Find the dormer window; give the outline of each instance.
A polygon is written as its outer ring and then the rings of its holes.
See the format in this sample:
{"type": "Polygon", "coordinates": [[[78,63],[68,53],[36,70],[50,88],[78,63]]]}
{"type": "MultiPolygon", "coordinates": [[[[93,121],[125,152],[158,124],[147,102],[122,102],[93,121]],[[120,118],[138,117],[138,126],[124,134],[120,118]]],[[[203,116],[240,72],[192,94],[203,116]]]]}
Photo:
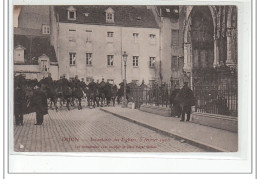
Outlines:
{"type": "Polygon", "coordinates": [[[44,54],[42,55],[38,58],[40,63],[39,63],[41,71],[42,72],[48,72],[49,70],[49,57],[46,55],[44,54]]]}
{"type": "Polygon", "coordinates": [[[68,20],[76,20],[76,9],[72,6],[71,6],[67,9],[68,11],[68,20]]]}
{"type": "Polygon", "coordinates": [[[113,9],[109,7],[105,12],[106,12],[106,22],[109,23],[114,23],[114,10],[113,9]]]}
{"type": "Polygon", "coordinates": [[[42,34],[50,34],[50,26],[48,25],[42,25],[42,34]]]}
{"type": "Polygon", "coordinates": [[[24,54],[25,48],[23,46],[19,45],[15,47],[14,50],[14,62],[17,63],[24,63],[24,54]]]}

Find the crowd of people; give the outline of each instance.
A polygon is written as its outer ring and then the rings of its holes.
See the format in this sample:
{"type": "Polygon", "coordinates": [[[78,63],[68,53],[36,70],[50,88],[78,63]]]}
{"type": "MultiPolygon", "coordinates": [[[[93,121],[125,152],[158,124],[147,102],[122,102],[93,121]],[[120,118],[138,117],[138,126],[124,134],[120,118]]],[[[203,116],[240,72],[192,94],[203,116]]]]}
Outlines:
{"type": "MultiPolygon", "coordinates": [[[[26,79],[21,75],[15,76],[14,81],[14,112],[16,125],[23,125],[23,115],[29,113],[36,112],[36,121],[35,125],[42,125],[43,123],[44,115],[48,114],[48,102],[51,109],[53,104],[57,112],[58,108],[57,102],[61,105],[66,104],[67,109],[70,110],[70,106],[75,106],[75,101],[79,110],[82,109],[81,99],[86,96],[88,108],[93,108],[111,104],[115,106],[115,99],[119,104],[124,92],[124,87],[123,83],[119,83],[120,89],[116,85],[105,82],[103,78],[100,83],[93,80],[87,85],[84,81],[80,81],[77,76],[70,80],[66,79],[64,75],[60,80],[52,80],[51,74],[39,81],[26,79]]],[[[188,86],[188,82],[185,82],[183,88],[181,89],[176,88],[171,91],[170,99],[174,116],[181,117],[181,121],[185,121],[185,114],[187,114],[187,121],[190,121],[191,108],[195,103],[195,99],[192,90],[188,86]]],[[[127,85],[126,91],[129,92],[130,89],[127,85]]]]}

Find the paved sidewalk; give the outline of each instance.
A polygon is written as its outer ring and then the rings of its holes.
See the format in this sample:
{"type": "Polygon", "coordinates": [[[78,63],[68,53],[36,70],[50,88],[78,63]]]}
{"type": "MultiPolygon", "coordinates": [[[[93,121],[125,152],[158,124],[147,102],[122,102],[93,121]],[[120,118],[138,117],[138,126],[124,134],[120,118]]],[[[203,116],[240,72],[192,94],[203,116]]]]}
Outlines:
{"type": "Polygon", "coordinates": [[[100,109],[107,112],[124,119],[138,124],[149,128],[165,134],[183,139],[187,142],[196,146],[201,147],[210,151],[229,152],[236,152],[238,149],[238,134],[231,132],[206,126],[201,125],[190,122],[180,122],[179,118],[161,116],[141,111],[137,109],[122,108],[119,106],[115,107],[104,107],[100,109]]]}

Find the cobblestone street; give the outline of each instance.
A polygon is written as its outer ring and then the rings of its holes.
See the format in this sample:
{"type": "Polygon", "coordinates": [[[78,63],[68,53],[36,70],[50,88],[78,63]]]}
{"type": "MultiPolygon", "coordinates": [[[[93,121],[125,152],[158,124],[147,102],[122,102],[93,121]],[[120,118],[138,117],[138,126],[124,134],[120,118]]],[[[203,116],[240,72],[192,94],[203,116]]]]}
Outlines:
{"type": "Polygon", "coordinates": [[[24,126],[14,126],[14,151],[19,152],[205,152],[205,150],[199,148],[186,143],[180,140],[165,136],[149,129],[124,120],[104,112],[97,108],[93,109],[83,108],[83,110],[72,109],[70,112],[64,109],[57,111],[53,110],[49,110],[49,115],[45,115],[43,126],[38,126],[34,125],[35,121],[35,112],[24,116],[24,126]]]}

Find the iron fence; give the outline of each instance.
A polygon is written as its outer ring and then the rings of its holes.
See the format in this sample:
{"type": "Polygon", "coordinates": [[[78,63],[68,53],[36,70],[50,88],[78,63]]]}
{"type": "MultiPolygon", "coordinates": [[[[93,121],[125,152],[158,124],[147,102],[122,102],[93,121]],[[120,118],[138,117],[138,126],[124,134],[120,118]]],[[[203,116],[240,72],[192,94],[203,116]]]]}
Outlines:
{"type": "MultiPolygon", "coordinates": [[[[195,111],[197,112],[217,114],[229,116],[233,116],[237,117],[238,113],[238,98],[237,83],[223,84],[197,85],[193,87],[194,95],[196,99],[195,111]]],[[[129,95],[129,101],[134,102],[136,108],[140,108],[141,104],[147,104],[155,106],[167,107],[165,108],[172,106],[170,105],[171,85],[169,84],[165,84],[163,85],[148,85],[150,86],[144,85],[138,86],[136,85],[131,87],[129,95]]]]}
{"type": "Polygon", "coordinates": [[[226,84],[218,85],[220,84],[210,85],[204,85],[194,86],[193,89],[195,97],[197,101],[195,108],[195,111],[204,113],[221,114],[219,115],[233,116],[237,117],[238,113],[238,96],[237,85],[236,83],[232,84],[226,84]]]}
{"type": "Polygon", "coordinates": [[[137,108],[141,108],[139,107],[143,104],[147,104],[157,106],[165,107],[169,107],[170,103],[170,85],[166,84],[167,85],[155,86],[148,86],[144,85],[132,87],[130,89],[129,99],[131,102],[135,102],[136,109],[137,108]]]}

